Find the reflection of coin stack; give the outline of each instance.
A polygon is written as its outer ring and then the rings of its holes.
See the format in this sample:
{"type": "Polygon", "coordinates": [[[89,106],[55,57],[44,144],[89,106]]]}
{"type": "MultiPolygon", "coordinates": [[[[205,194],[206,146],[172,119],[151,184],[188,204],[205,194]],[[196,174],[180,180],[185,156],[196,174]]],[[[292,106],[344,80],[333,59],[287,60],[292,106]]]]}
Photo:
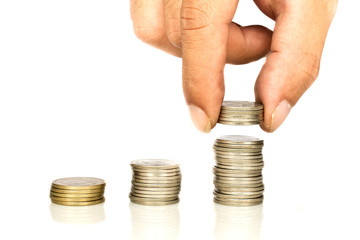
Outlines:
{"type": "Polygon", "coordinates": [[[261,237],[261,230],[263,214],[262,209],[263,205],[252,206],[248,207],[241,207],[241,208],[229,206],[219,205],[221,204],[215,204],[215,211],[216,215],[215,222],[215,229],[214,233],[215,237],[215,240],[236,240],[240,239],[249,240],[259,240],[261,237]]]}
{"type": "Polygon", "coordinates": [[[131,239],[134,240],[174,240],[178,239],[179,228],[180,224],[180,218],[178,208],[178,204],[175,204],[163,206],[148,206],[130,203],[131,219],[132,224],[131,239]]]}
{"type": "Polygon", "coordinates": [[[105,201],[104,195],[105,185],[105,181],[101,179],[96,178],[82,177],[73,177],[69,178],[65,178],[54,180],[51,187],[50,196],[52,202],[57,204],[71,206],[85,206],[97,204],[101,203],[105,201]]]}
{"type": "Polygon", "coordinates": [[[253,137],[237,135],[229,135],[217,138],[214,144],[215,156],[216,164],[213,169],[214,175],[214,182],[215,186],[214,195],[214,201],[219,204],[235,206],[249,206],[261,204],[263,200],[264,185],[262,179],[262,169],[264,164],[262,154],[263,141],[253,137]]]}
{"type": "Polygon", "coordinates": [[[51,203],[50,207],[51,215],[54,220],[61,223],[68,224],[94,224],[102,221],[106,219],[104,208],[104,203],[88,206],[65,206],[51,203]]]}
{"type": "Polygon", "coordinates": [[[173,204],[179,202],[178,196],[181,188],[181,174],[179,166],[176,162],[170,160],[154,159],[146,159],[142,160],[135,160],[130,163],[133,171],[132,187],[129,195],[131,202],[140,204],[157,206],[173,204]]]}

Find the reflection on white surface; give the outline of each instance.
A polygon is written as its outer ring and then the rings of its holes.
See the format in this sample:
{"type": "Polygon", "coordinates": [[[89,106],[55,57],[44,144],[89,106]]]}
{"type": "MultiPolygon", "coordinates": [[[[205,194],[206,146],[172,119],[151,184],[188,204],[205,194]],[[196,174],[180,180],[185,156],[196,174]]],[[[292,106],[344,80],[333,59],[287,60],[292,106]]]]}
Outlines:
{"type": "Polygon", "coordinates": [[[241,239],[246,240],[259,240],[260,238],[261,229],[263,214],[263,204],[249,207],[235,207],[222,205],[214,203],[215,211],[216,215],[214,235],[215,235],[215,240],[237,240],[241,239]]]}
{"type": "Polygon", "coordinates": [[[178,204],[169,205],[165,206],[148,206],[130,203],[131,219],[132,223],[131,240],[174,240],[178,239],[179,228],[180,224],[180,219],[179,215],[178,204]]]}
{"type": "Polygon", "coordinates": [[[103,221],[106,217],[104,209],[104,203],[88,206],[65,206],[51,203],[50,208],[51,215],[53,219],[58,222],[69,224],[92,224],[97,223],[103,221]]]}

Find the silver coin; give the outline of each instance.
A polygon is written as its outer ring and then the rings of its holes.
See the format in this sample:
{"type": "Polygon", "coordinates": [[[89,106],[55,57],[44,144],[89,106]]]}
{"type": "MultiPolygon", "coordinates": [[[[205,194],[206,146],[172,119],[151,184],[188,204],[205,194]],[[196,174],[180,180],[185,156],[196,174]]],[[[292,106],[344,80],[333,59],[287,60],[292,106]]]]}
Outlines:
{"type": "Polygon", "coordinates": [[[243,122],[238,122],[240,121],[234,122],[228,121],[224,121],[220,120],[222,121],[218,121],[218,123],[226,125],[239,126],[245,126],[256,125],[260,124],[260,121],[243,122]]]}
{"type": "Polygon", "coordinates": [[[262,120],[262,118],[258,116],[246,116],[242,117],[234,116],[219,116],[218,121],[224,121],[241,122],[250,122],[262,120]]]}
{"type": "Polygon", "coordinates": [[[151,181],[170,181],[177,180],[181,181],[181,175],[177,176],[170,176],[154,177],[150,176],[150,177],[138,175],[133,175],[133,179],[138,179],[146,181],[148,180],[151,181]]]}
{"type": "Polygon", "coordinates": [[[232,192],[253,192],[264,191],[264,186],[262,185],[263,186],[253,187],[235,187],[237,188],[231,187],[215,187],[215,191],[228,194],[232,192]]]}
{"type": "Polygon", "coordinates": [[[259,144],[263,145],[263,140],[261,140],[255,137],[242,135],[225,135],[216,139],[217,142],[234,144],[240,143],[238,144],[259,144]]]}
{"type": "Polygon", "coordinates": [[[244,182],[250,182],[263,181],[262,175],[255,176],[251,177],[226,177],[215,175],[214,177],[214,181],[224,182],[228,182],[227,183],[233,182],[238,184],[244,182]]]}
{"type": "Polygon", "coordinates": [[[181,187],[180,186],[174,187],[156,188],[158,187],[153,188],[147,187],[136,186],[132,186],[131,189],[133,189],[137,191],[156,192],[173,192],[178,191],[178,193],[181,189],[181,187]]]}
{"type": "Polygon", "coordinates": [[[214,197],[214,201],[216,204],[227,205],[225,206],[242,207],[248,207],[262,204],[263,203],[263,199],[259,200],[260,201],[249,202],[233,201],[225,201],[219,200],[215,198],[214,197]]]}
{"type": "Polygon", "coordinates": [[[214,149],[216,153],[224,154],[225,151],[225,154],[231,152],[229,153],[239,154],[254,153],[253,155],[257,155],[255,153],[260,154],[262,154],[262,149],[260,148],[237,148],[239,149],[228,148],[213,146],[213,150],[214,149]]]}
{"type": "Polygon", "coordinates": [[[173,197],[165,197],[160,199],[155,197],[151,198],[148,198],[135,196],[131,193],[130,192],[129,197],[130,199],[134,199],[140,201],[153,202],[160,201],[158,200],[163,201],[172,201],[178,198],[177,196],[173,197]]]}
{"type": "Polygon", "coordinates": [[[214,146],[219,147],[225,148],[238,149],[262,149],[263,147],[263,145],[247,144],[235,144],[223,143],[215,141],[214,146]]]}
{"type": "Polygon", "coordinates": [[[180,171],[167,173],[161,173],[155,172],[157,173],[151,172],[145,172],[133,171],[133,175],[144,177],[166,177],[181,176],[181,175],[180,171]]]}
{"type": "Polygon", "coordinates": [[[241,192],[234,194],[225,194],[214,191],[213,193],[216,198],[219,199],[252,199],[261,197],[264,195],[261,193],[257,193],[245,192],[241,192]]]}
{"type": "Polygon", "coordinates": [[[180,185],[180,183],[144,183],[133,181],[132,180],[132,184],[137,187],[141,187],[156,188],[160,188],[175,187],[179,187],[180,185]]]}
{"type": "Polygon", "coordinates": [[[223,101],[221,108],[222,109],[234,109],[236,110],[240,109],[247,110],[260,110],[264,108],[263,104],[254,102],[244,101],[223,101]]]}
{"type": "Polygon", "coordinates": [[[146,205],[151,206],[162,206],[175,204],[179,202],[179,198],[172,201],[165,201],[149,202],[135,199],[131,199],[130,197],[131,202],[135,203],[136,204],[146,205]]]}
{"type": "Polygon", "coordinates": [[[179,168],[179,164],[176,162],[172,160],[162,159],[137,159],[139,160],[134,160],[131,162],[131,166],[134,168],[147,169],[153,169],[151,168],[158,169],[168,169],[179,168]]]}

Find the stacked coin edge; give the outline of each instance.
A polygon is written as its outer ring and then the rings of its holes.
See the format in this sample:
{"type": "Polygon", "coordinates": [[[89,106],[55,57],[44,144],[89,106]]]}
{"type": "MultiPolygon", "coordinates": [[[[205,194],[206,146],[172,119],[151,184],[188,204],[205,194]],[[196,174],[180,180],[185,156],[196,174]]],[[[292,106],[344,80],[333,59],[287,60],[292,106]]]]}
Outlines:
{"type": "Polygon", "coordinates": [[[53,203],[66,206],[88,206],[103,203],[105,200],[104,195],[106,182],[102,179],[97,178],[81,177],[71,177],[69,178],[65,178],[57,179],[52,182],[50,193],[50,198],[53,203]]]}
{"type": "Polygon", "coordinates": [[[142,159],[132,161],[130,165],[131,165],[133,173],[131,190],[129,194],[130,201],[137,204],[153,206],[161,206],[179,203],[179,195],[181,188],[181,176],[180,166],[174,161],[163,159],[142,159]]]}
{"type": "Polygon", "coordinates": [[[260,103],[251,102],[243,101],[224,101],[222,104],[218,120],[218,123],[229,125],[240,125],[244,126],[251,125],[255,125],[261,123],[263,120],[263,105],[260,103]]]}
{"type": "Polygon", "coordinates": [[[252,137],[237,135],[230,135],[217,138],[213,146],[215,153],[215,159],[216,163],[213,169],[214,177],[214,202],[224,205],[235,206],[251,206],[261,204],[263,201],[264,183],[263,185],[262,170],[264,165],[262,153],[263,141],[259,139],[252,137]]]}

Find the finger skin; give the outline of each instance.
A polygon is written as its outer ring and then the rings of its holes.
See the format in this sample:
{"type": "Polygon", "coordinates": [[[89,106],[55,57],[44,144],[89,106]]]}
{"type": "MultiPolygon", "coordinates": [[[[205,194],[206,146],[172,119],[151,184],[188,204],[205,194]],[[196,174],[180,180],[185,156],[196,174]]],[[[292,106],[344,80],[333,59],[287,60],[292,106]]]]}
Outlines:
{"type": "MultiPolygon", "coordinates": [[[[286,101],[289,105],[289,111],[297,102],[304,93],[312,84],[318,76],[322,52],[328,30],[335,13],[337,1],[327,0],[314,0],[301,1],[295,0],[288,4],[272,4],[272,6],[280,6],[272,10],[276,19],[276,23],[271,46],[271,50],[255,84],[255,90],[256,100],[264,104],[264,122],[260,125],[266,132],[272,132],[276,130],[284,120],[288,113],[276,111],[281,102],[286,101]]],[[[268,1],[257,1],[258,6],[261,8],[263,3],[268,1]]],[[[268,11],[267,4],[263,13],[268,11]]],[[[276,0],[272,0],[273,3],[282,1],[276,0]]]]}
{"type": "Polygon", "coordinates": [[[137,37],[144,42],[152,46],[160,49],[168,53],[181,58],[181,50],[173,45],[169,40],[166,34],[165,18],[164,13],[164,4],[163,0],[130,0],[130,9],[134,32],[137,37]]]}
{"type": "Polygon", "coordinates": [[[229,0],[227,5],[219,0],[201,0],[197,1],[187,0],[183,0],[181,12],[181,27],[182,45],[183,67],[183,88],[185,99],[188,105],[194,105],[200,108],[204,111],[208,118],[212,128],[216,124],[221,104],[224,94],[224,78],[223,73],[226,60],[226,53],[227,47],[229,26],[235,13],[237,5],[237,0],[229,0]]]}

